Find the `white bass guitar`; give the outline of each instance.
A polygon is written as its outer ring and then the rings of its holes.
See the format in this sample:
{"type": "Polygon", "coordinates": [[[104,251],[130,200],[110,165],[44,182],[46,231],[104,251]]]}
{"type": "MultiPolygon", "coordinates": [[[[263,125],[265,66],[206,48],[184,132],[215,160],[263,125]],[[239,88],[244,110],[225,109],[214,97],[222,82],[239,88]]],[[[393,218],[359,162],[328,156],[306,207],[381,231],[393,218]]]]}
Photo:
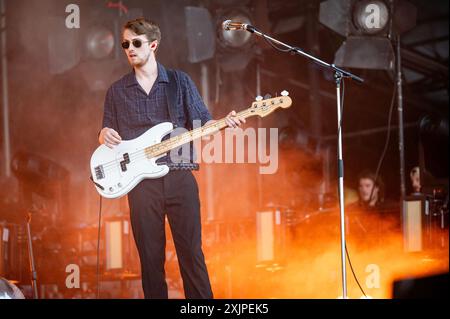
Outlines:
{"type": "MultiPolygon", "coordinates": [[[[206,135],[212,134],[228,126],[224,118],[213,123],[161,141],[163,137],[170,133],[173,129],[172,123],[166,122],[156,125],[135,139],[123,141],[112,149],[104,145],[100,145],[93,154],[90,161],[91,178],[101,196],[108,198],[118,198],[125,195],[130,191],[141,181],[147,178],[154,179],[166,175],[170,168],[166,165],[158,165],[156,161],[167,154],[171,150],[206,135]]],[[[292,101],[287,92],[283,91],[282,96],[253,102],[251,107],[238,113],[236,116],[240,118],[246,118],[257,115],[263,118],[279,108],[287,108],[292,105],[292,101]]]]}

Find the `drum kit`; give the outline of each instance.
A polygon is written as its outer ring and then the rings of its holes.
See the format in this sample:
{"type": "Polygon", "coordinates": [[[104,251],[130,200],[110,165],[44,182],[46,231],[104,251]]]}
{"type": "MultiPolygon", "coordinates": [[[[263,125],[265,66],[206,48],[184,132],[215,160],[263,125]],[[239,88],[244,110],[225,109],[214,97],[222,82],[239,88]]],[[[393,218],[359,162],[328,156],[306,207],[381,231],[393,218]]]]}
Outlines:
{"type": "MultiPolygon", "coordinates": [[[[63,190],[69,182],[69,172],[57,163],[35,154],[20,151],[13,158],[11,163],[12,171],[18,183],[17,196],[6,196],[0,200],[0,277],[22,286],[28,297],[39,298],[38,291],[38,282],[40,292],[46,291],[45,287],[51,287],[51,291],[58,294],[65,289],[66,269],[66,265],[75,264],[81,268],[81,280],[94,288],[97,280],[97,244],[98,226],[95,221],[92,225],[71,223],[62,219],[62,213],[66,211],[67,195],[63,190]]],[[[103,279],[120,280],[140,277],[139,263],[131,232],[128,216],[121,215],[110,217],[106,216],[103,218],[101,243],[107,243],[100,246],[100,269],[103,279]]]]}
{"type": "MultiPolygon", "coordinates": [[[[88,283],[94,292],[96,284],[97,248],[98,224],[85,224],[67,225],[61,228],[51,222],[52,217],[45,209],[33,211],[29,213],[31,220],[22,212],[24,208],[19,205],[8,205],[0,203],[0,276],[11,282],[29,290],[31,277],[31,290],[26,293],[27,297],[49,297],[46,292],[45,295],[38,296],[34,288],[40,287],[39,292],[47,291],[46,287],[51,287],[59,293],[65,290],[66,266],[70,264],[77,264],[81,270],[81,282],[88,283]]],[[[138,279],[140,275],[139,261],[131,231],[128,216],[121,215],[105,216],[102,223],[100,257],[101,280],[138,279]]],[[[63,293],[69,296],[71,292],[67,291],[63,293]]]]}
{"type": "Polygon", "coordinates": [[[27,261],[23,253],[24,249],[25,235],[25,230],[20,222],[19,222],[17,206],[7,203],[0,204],[0,276],[16,282],[21,282],[24,278],[24,274],[21,270],[27,261]]]}
{"type": "Polygon", "coordinates": [[[42,269],[44,264],[47,263],[49,269],[54,269],[61,252],[59,245],[61,241],[54,237],[54,228],[47,225],[41,228],[39,224],[44,221],[35,210],[31,209],[27,210],[16,204],[0,204],[1,208],[0,213],[0,276],[18,284],[29,285],[31,277],[31,284],[34,298],[38,298],[37,289],[37,266],[42,269]],[[31,221],[33,215],[39,222],[31,228],[31,221]],[[37,255],[46,257],[44,258],[35,259],[37,255]]]}

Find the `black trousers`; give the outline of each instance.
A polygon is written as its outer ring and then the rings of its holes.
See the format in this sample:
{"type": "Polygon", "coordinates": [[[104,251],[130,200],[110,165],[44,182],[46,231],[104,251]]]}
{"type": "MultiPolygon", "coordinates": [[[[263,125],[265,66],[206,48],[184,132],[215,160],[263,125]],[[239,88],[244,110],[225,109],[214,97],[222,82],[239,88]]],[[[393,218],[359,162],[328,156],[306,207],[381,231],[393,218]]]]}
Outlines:
{"type": "Polygon", "coordinates": [[[146,179],[140,182],[128,195],[131,217],[131,221],[133,232],[140,258],[142,274],[142,282],[145,298],[153,298],[164,299],[168,298],[168,292],[164,269],[166,240],[165,231],[165,216],[167,216],[174,241],[184,287],[185,297],[189,299],[213,298],[211,287],[201,245],[201,228],[200,205],[197,182],[191,171],[170,171],[166,176],[156,179],[146,179]]]}

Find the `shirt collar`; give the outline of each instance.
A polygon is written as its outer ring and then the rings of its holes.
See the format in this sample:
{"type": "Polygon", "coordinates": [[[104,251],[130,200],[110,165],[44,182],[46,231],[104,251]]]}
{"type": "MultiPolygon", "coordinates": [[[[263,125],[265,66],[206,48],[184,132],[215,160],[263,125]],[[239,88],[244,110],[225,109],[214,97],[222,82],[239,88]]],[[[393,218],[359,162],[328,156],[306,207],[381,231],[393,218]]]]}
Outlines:
{"type": "MultiPolygon", "coordinates": [[[[166,83],[170,82],[169,81],[166,69],[162,64],[158,63],[157,62],[158,74],[156,81],[156,82],[161,83],[161,82],[166,83]]],[[[137,79],[136,78],[134,68],[131,72],[126,75],[126,87],[135,86],[133,85],[138,85],[137,79]]]]}

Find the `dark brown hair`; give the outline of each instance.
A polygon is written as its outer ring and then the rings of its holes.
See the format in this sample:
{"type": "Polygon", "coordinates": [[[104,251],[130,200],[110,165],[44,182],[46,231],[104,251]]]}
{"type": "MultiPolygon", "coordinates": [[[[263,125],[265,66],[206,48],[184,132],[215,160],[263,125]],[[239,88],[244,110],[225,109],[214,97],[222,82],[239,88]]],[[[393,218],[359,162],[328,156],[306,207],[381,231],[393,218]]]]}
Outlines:
{"type": "Polygon", "coordinates": [[[161,34],[159,26],[157,24],[142,17],[134,20],[129,21],[124,25],[123,30],[128,29],[138,35],[145,35],[149,41],[152,41],[157,40],[159,45],[161,38],[161,34]]]}
{"type": "Polygon", "coordinates": [[[361,179],[371,179],[374,184],[374,186],[378,188],[378,193],[379,201],[382,202],[384,201],[385,191],[384,183],[381,177],[379,176],[377,177],[372,171],[368,170],[365,170],[359,174],[358,179],[358,186],[361,179]]]}

